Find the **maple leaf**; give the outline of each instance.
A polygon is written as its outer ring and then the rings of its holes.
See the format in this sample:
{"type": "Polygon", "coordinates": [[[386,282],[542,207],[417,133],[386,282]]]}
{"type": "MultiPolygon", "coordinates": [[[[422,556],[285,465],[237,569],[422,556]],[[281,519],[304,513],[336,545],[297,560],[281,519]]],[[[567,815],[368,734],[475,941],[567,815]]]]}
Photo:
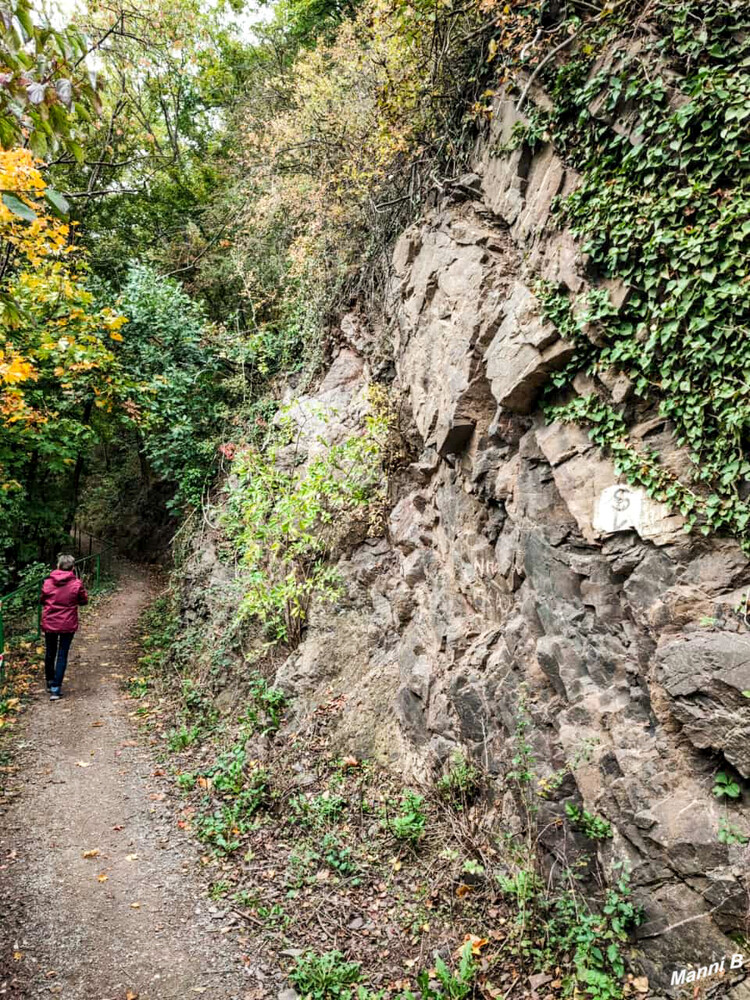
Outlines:
{"type": "Polygon", "coordinates": [[[98,848],[86,850],[82,853],[82,858],[89,859],[97,857],[100,855],[100,851],[98,848]]]}

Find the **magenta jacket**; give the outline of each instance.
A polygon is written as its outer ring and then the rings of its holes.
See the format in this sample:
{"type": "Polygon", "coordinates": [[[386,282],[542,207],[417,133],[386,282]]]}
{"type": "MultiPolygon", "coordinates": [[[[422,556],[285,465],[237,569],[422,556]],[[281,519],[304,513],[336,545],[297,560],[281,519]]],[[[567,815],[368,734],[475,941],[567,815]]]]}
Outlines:
{"type": "Polygon", "coordinates": [[[76,577],[74,572],[57,569],[44,581],[41,594],[42,612],[41,621],[42,629],[46,632],[76,632],[79,626],[78,606],[88,604],[88,596],[82,581],[76,577]]]}

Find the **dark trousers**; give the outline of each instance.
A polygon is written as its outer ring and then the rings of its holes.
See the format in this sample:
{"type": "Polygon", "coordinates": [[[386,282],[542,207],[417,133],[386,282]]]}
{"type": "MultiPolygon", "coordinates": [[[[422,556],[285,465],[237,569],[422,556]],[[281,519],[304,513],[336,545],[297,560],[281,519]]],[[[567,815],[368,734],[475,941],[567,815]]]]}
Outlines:
{"type": "Polygon", "coordinates": [[[45,631],[45,673],[47,686],[57,691],[61,688],[67,665],[69,650],[75,634],[74,632],[63,632],[45,631]]]}

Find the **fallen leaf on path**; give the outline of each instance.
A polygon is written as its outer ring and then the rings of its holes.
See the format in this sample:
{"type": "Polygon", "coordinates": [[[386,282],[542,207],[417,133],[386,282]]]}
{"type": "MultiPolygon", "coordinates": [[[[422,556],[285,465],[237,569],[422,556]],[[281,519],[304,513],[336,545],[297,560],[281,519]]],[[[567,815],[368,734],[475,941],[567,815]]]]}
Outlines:
{"type": "Polygon", "coordinates": [[[192,987],[192,992],[200,994],[205,993],[207,989],[207,987],[192,987]]]}
{"type": "Polygon", "coordinates": [[[98,848],[94,849],[87,850],[82,853],[82,857],[86,859],[94,858],[100,855],[100,850],[98,848]]]}
{"type": "Polygon", "coordinates": [[[151,801],[163,801],[166,797],[166,795],[163,791],[158,793],[152,793],[149,797],[151,801]]]}
{"type": "Polygon", "coordinates": [[[634,989],[638,992],[644,993],[648,992],[649,988],[649,982],[647,977],[641,976],[634,979],[632,984],[634,989]]]}
{"type": "Polygon", "coordinates": [[[471,943],[471,955],[479,955],[482,949],[489,943],[487,938],[481,938],[472,934],[467,934],[464,939],[464,944],[471,943]]]}
{"type": "Polygon", "coordinates": [[[134,902],[130,904],[131,908],[135,909],[139,909],[141,907],[141,903],[139,902],[134,902]]]}
{"type": "Polygon", "coordinates": [[[17,961],[21,961],[23,958],[23,953],[19,951],[14,951],[13,956],[14,960],[17,961]]]}
{"type": "Polygon", "coordinates": [[[76,766],[83,768],[87,768],[91,766],[91,762],[77,761],[76,766]]]}
{"type": "Polygon", "coordinates": [[[101,721],[96,721],[91,724],[92,729],[93,728],[101,727],[105,724],[101,721]]]}
{"type": "Polygon", "coordinates": [[[105,873],[101,873],[98,877],[98,881],[101,883],[107,881],[109,876],[105,873]]]}
{"type": "Polygon", "coordinates": [[[138,860],[138,855],[137,853],[133,853],[126,856],[126,860],[130,862],[133,862],[138,860]]]}
{"type": "Polygon", "coordinates": [[[112,829],[117,832],[118,832],[124,829],[125,828],[121,825],[114,825],[112,829]]]}
{"type": "Polygon", "coordinates": [[[126,1000],[138,1000],[139,995],[137,992],[127,991],[126,996],[126,1000]]]}

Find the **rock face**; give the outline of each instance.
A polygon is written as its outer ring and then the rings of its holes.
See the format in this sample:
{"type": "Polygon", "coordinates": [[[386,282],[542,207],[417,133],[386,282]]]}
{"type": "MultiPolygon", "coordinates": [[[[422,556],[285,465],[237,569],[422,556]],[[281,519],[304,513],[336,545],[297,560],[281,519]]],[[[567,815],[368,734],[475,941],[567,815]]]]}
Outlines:
{"type": "MultiPolygon", "coordinates": [[[[534,292],[536,276],[563,283],[574,293],[587,286],[581,255],[570,233],[556,231],[549,221],[552,199],[577,183],[548,146],[533,156],[523,148],[498,158],[489,151],[510,134],[515,118],[511,103],[499,102],[491,139],[477,154],[476,174],[401,237],[394,253],[390,311],[395,379],[393,390],[416,454],[399,476],[386,539],[368,540],[339,561],[349,591],[345,609],[314,612],[306,642],[281,669],[278,678],[308,706],[338,690],[354,693],[344,714],[343,739],[424,773],[460,746],[483,762],[502,787],[522,706],[533,722],[529,735],[540,779],[562,770],[568,776],[544,808],[564,817],[564,801],[574,801],[611,822],[615,838],[598,849],[602,865],[625,859],[645,915],[635,957],[654,984],[669,985],[669,971],[700,956],[702,963],[732,953],[731,934],[747,934],[750,847],[719,841],[722,821],[750,834],[750,815],[741,802],[728,806],[711,794],[715,772],[728,769],[739,781],[750,774],[750,636],[743,616],[735,612],[750,584],[750,564],[734,542],[684,534],[683,519],[618,478],[610,459],[575,425],[546,424],[538,399],[550,373],[567,361],[572,350],[544,317],[534,292]]],[[[363,413],[368,372],[350,338],[318,393],[297,405],[309,424],[308,440],[338,440],[363,413]]],[[[629,406],[636,439],[658,452],[666,466],[678,469],[684,460],[663,418],[630,400],[630,383],[614,372],[578,386],[629,406]]],[[[502,803],[511,829],[518,820],[506,795],[502,803]]]]}
{"type": "MultiPolygon", "coordinates": [[[[654,985],[669,986],[670,971],[698,959],[705,965],[737,950],[731,936],[748,935],[750,846],[718,838],[722,823],[750,835],[747,785],[741,801],[727,803],[711,793],[717,771],[750,780],[750,633],[746,621],[750,564],[735,542],[685,534],[682,518],[618,478],[611,461],[579,427],[545,422],[539,394],[573,350],[545,318],[534,291],[539,276],[578,293],[587,287],[583,256],[572,235],[551,223],[551,203],[578,183],[548,145],[533,155],[524,146],[498,157],[491,151],[509,139],[517,117],[510,101],[499,99],[490,138],[477,152],[475,170],[396,243],[389,300],[391,392],[411,455],[393,476],[393,501],[384,537],[355,540],[338,562],[347,592],[341,606],[314,608],[306,640],[279,669],[276,681],[294,693],[300,713],[344,694],[340,740],[359,756],[380,753],[401,768],[426,775],[458,746],[479,759],[493,777],[507,830],[517,830],[521,820],[506,785],[519,717],[525,714],[537,778],[564,775],[543,803],[549,856],[565,860],[564,803],[573,802],[610,822],[614,839],[584,845],[608,872],[615,860],[627,862],[645,916],[634,957],[654,985]]],[[[288,460],[297,462],[357,432],[368,407],[370,340],[361,318],[343,320],[340,348],[317,391],[289,403],[301,431],[288,460]]],[[[633,439],[658,453],[666,467],[678,470],[686,460],[663,417],[634,399],[629,381],[614,371],[576,381],[577,392],[595,392],[627,408],[633,439]]],[[[627,291],[612,282],[612,300],[620,303],[627,291]]]]}

